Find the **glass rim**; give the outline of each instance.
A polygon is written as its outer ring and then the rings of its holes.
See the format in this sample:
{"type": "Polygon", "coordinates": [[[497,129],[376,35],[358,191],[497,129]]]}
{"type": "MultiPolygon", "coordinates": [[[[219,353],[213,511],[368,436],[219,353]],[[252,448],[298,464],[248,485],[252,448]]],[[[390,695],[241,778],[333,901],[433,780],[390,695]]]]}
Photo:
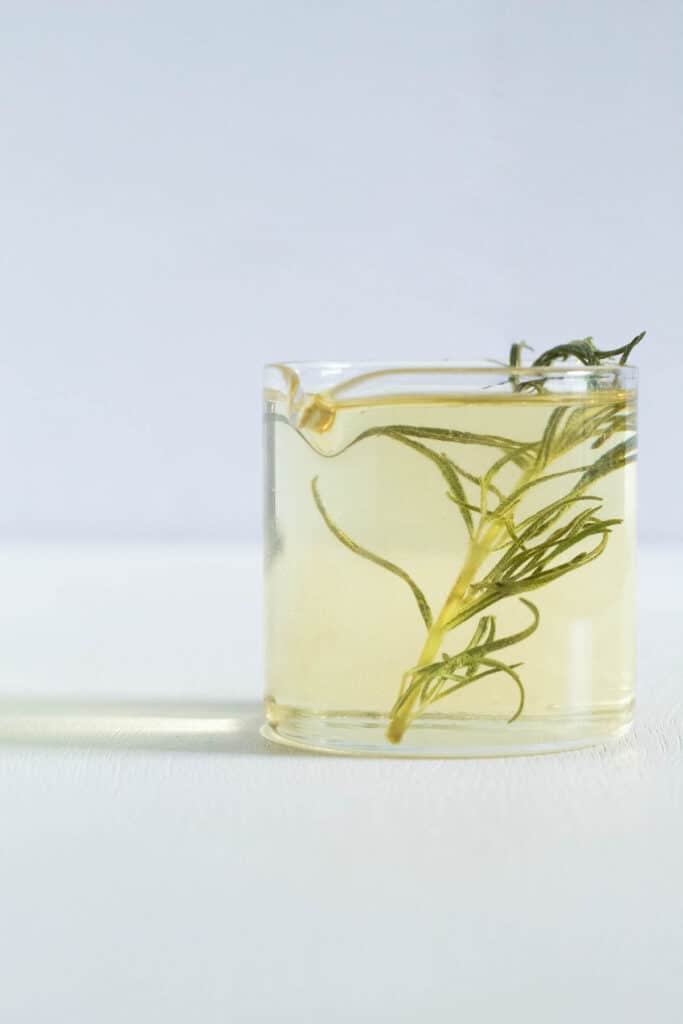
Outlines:
{"type": "Polygon", "coordinates": [[[596,365],[555,363],[547,365],[534,365],[514,366],[506,364],[466,362],[455,363],[448,361],[398,361],[388,362],[378,361],[289,360],[263,363],[263,371],[287,369],[296,373],[299,369],[341,372],[345,370],[362,372],[437,373],[441,372],[466,375],[488,374],[494,376],[506,375],[511,376],[545,375],[579,377],[611,376],[616,372],[638,375],[638,367],[631,363],[603,363],[596,365]]]}

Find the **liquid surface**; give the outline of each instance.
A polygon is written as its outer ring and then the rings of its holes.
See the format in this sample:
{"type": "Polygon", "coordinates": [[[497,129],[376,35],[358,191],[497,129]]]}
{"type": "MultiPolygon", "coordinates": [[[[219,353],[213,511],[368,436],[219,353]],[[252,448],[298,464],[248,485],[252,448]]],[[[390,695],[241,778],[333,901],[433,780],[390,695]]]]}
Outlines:
{"type": "Polygon", "coordinates": [[[266,646],[268,719],[278,738],[326,749],[394,754],[522,752],[576,746],[623,730],[631,720],[634,659],[635,464],[618,460],[634,429],[633,397],[624,392],[600,391],[578,395],[405,395],[353,401],[313,400],[293,425],[284,395],[266,395],[266,646]],[[417,670],[448,660],[451,677],[422,685],[417,670]],[[479,662],[456,661],[476,638],[488,646],[479,662]],[[496,584],[497,566],[517,555],[518,571],[496,584]],[[587,470],[612,451],[615,468],[605,466],[583,485],[587,470]],[[534,516],[546,508],[555,512],[548,525],[534,516]],[[418,589],[428,607],[430,627],[414,590],[418,589]],[[555,535],[558,542],[542,550],[531,548],[555,535]],[[398,568],[403,576],[368,558],[369,554],[398,568]],[[457,484],[450,484],[446,463],[456,467],[457,484]],[[536,522],[539,530],[525,539],[519,535],[536,522]],[[571,567],[553,579],[552,571],[573,561],[571,567]],[[497,600],[495,586],[512,589],[497,600]],[[476,604],[487,595],[491,603],[477,611],[476,604]],[[513,644],[508,638],[529,633],[513,644]]]}

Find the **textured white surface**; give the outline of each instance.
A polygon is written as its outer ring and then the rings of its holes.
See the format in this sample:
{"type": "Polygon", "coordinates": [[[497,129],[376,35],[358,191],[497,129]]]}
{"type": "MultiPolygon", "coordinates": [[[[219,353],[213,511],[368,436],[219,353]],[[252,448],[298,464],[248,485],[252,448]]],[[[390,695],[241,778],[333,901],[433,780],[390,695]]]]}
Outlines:
{"type": "Polygon", "coordinates": [[[396,762],[317,757],[268,747],[259,737],[260,641],[258,554],[255,550],[162,548],[67,549],[37,548],[3,552],[0,618],[3,693],[53,694],[52,717],[27,719],[27,706],[6,705],[4,732],[31,732],[34,741],[0,746],[0,1020],[9,1022],[296,1021],[594,1021],[676,1020],[683,997],[683,682],[683,549],[647,549],[642,553],[639,706],[636,732],[621,745],[535,759],[396,762]],[[109,717],[89,721],[68,697],[107,700],[109,717]],[[187,700],[194,702],[191,722],[177,716],[187,700]]]}

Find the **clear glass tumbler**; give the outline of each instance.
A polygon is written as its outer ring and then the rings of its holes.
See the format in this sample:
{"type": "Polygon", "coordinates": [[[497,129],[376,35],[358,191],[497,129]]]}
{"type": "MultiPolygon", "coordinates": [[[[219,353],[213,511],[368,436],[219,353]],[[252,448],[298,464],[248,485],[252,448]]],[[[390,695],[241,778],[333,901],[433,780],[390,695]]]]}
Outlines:
{"type": "Polygon", "coordinates": [[[401,756],[466,756],[549,752],[598,742],[622,734],[631,725],[634,698],[636,370],[628,366],[516,368],[499,366],[298,364],[267,366],[265,386],[266,500],[266,735],[287,743],[327,751],[401,756]]]}

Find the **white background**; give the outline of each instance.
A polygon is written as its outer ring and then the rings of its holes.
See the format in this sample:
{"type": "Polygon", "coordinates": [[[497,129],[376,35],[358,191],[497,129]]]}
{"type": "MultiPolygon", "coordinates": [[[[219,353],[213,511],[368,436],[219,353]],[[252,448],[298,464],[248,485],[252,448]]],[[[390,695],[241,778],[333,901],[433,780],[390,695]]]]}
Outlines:
{"type": "Polygon", "coordinates": [[[540,347],[590,333],[609,347],[647,327],[651,338],[636,360],[642,367],[641,529],[648,540],[683,537],[677,506],[683,490],[670,450],[683,365],[681,325],[681,250],[683,234],[683,6],[678,1],[580,0],[571,4],[495,0],[360,2],[65,2],[2,3],[0,58],[0,473],[0,539],[254,539],[260,528],[260,363],[273,358],[495,358],[521,337],[540,347]]]}

